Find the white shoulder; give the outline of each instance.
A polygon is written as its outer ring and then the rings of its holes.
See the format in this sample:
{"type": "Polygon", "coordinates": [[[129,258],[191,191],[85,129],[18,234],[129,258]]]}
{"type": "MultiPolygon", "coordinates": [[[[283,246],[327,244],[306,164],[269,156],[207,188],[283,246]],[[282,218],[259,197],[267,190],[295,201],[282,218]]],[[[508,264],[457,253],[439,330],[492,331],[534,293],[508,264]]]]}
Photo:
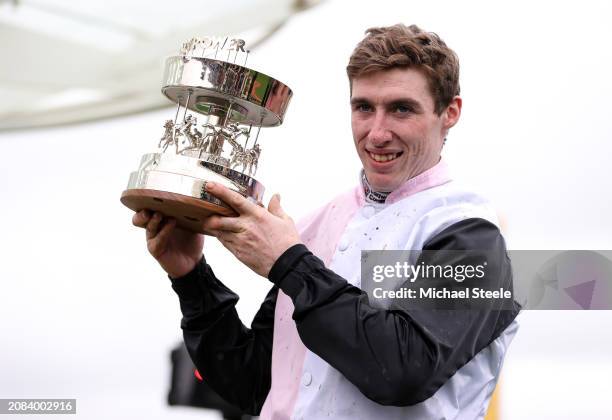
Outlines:
{"type": "Polygon", "coordinates": [[[499,227],[499,223],[496,211],[489,200],[485,196],[474,189],[452,181],[443,185],[424,191],[430,201],[427,209],[416,224],[411,242],[413,249],[420,249],[426,241],[448,227],[463,220],[474,218],[484,219],[499,227]]]}

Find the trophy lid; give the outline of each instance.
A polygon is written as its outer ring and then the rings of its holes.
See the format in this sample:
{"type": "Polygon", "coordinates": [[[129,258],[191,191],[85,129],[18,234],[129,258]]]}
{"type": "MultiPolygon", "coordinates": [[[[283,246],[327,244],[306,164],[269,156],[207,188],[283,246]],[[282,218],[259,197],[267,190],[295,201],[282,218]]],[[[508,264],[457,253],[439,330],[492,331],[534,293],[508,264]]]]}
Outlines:
{"type": "Polygon", "coordinates": [[[248,56],[248,51],[244,52],[244,41],[238,39],[194,38],[183,45],[180,55],[166,58],[162,89],[162,93],[172,101],[197,113],[216,116],[228,122],[267,127],[281,125],[292,95],[292,90],[285,84],[265,74],[236,63],[239,54],[248,56]],[[223,60],[219,56],[228,57],[223,60]]]}

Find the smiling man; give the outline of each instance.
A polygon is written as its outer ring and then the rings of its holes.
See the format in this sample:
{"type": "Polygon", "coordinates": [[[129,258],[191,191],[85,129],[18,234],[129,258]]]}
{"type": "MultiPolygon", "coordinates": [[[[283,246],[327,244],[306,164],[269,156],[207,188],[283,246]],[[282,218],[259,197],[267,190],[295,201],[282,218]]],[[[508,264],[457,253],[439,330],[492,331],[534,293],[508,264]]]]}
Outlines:
{"type": "Polygon", "coordinates": [[[429,83],[422,70],[411,68],[392,68],[387,70],[363,75],[357,72],[352,81],[352,129],[356,148],[363,165],[365,175],[372,188],[377,191],[391,192],[409,180],[431,168],[440,160],[440,153],[446,133],[459,119],[461,107],[461,100],[459,96],[453,97],[444,109],[438,110],[428,87],[429,83]]]}
{"type": "Polygon", "coordinates": [[[495,256],[488,268],[495,283],[511,289],[512,279],[504,241],[497,226],[495,212],[484,199],[452,181],[439,155],[449,131],[459,120],[462,103],[459,94],[459,66],[457,57],[437,35],[402,25],[369,29],[351,56],[347,69],[351,89],[352,131],[356,149],[363,165],[359,185],[328,203],[297,226],[281,208],[278,194],[272,198],[267,210],[218,185],[208,183],[207,190],[234,207],[239,217],[210,217],[203,226],[249,268],[274,283],[249,329],[242,324],[234,308],[239,297],[221,283],[202,256],[203,236],[174,229],[175,222],[145,211],[135,214],[133,224],[146,228],[148,249],[168,273],[181,304],[185,344],[193,360],[207,383],[229,402],[265,419],[305,418],[380,419],[483,418],[509,344],[517,329],[516,318],[519,308],[443,311],[438,310],[386,309],[374,306],[361,287],[360,260],[363,249],[436,250],[486,250],[495,256]]]}

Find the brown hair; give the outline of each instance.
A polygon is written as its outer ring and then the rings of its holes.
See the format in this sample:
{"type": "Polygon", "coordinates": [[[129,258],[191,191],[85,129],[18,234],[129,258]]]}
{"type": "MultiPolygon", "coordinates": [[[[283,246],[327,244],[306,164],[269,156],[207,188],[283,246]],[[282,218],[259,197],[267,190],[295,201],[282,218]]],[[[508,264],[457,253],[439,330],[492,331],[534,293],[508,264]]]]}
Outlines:
{"type": "Polygon", "coordinates": [[[397,67],[413,68],[423,71],[428,81],[430,92],[434,100],[435,112],[439,115],[451,102],[454,96],[459,95],[460,91],[459,80],[459,61],[457,56],[436,33],[424,31],[414,24],[408,27],[402,24],[398,24],[388,27],[378,27],[367,29],[365,38],[357,45],[350,58],[347,68],[347,73],[352,86],[353,79],[373,72],[388,70],[397,67]]]}

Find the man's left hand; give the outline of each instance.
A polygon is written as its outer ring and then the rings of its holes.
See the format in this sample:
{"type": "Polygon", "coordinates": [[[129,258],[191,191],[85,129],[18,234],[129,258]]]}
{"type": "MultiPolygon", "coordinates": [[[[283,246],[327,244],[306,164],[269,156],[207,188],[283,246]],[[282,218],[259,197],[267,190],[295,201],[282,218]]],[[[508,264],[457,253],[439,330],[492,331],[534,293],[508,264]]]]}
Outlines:
{"type": "Polygon", "coordinates": [[[280,205],[280,197],[277,193],[271,198],[267,210],[220,184],[208,182],[206,186],[206,190],[229,205],[238,213],[238,217],[227,217],[214,215],[206,219],[203,225],[204,230],[209,234],[218,238],[220,242],[242,262],[258,274],[267,278],[274,263],[287,249],[301,241],[293,220],[284,212],[280,205]]]}

